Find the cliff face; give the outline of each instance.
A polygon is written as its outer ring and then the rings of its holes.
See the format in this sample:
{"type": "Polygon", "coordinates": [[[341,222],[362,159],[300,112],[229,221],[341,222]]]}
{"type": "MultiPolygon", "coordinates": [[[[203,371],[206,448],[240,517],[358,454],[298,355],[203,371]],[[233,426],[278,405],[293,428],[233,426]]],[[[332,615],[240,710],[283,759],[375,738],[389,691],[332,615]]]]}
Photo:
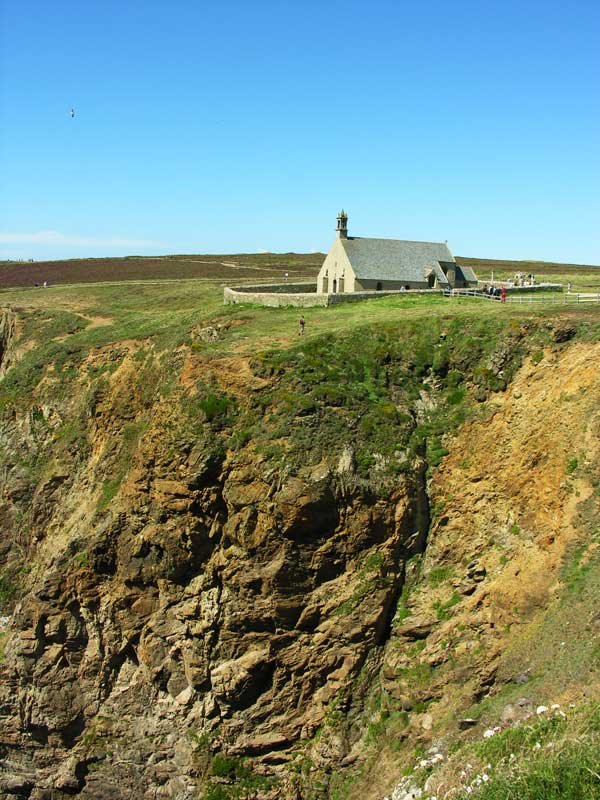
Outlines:
{"type": "Polygon", "coordinates": [[[8,310],[0,313],[0,376],[2,376],[9,367],[12,356],[12,351],[16,333],[16,315],[8,310]]]}
{"type": "Polygon", "coordinates": [[[14,365],[6,372],[2,410],[1,597],[5,614],[0,689],[0,796],[110,798],[239,798],[381,797],[401,770],[404,756],[389,746],[392,738],[407,749],[433,738],[442,718],[450,721],[525,666],[518,645],[510,661],[507,648],[543,616],[555,591],[565,550],[578,533],[583,506],[590,524],[593,486],[584,466],[596,463],[599,346],[572,339],[577,331],[562,327],[498,330],[486,346],[464,354],[466,328],[431,333],[408,356],[393,330],[381,335],[362,364],[353,363],[354,341],[331,356],[342,378],[317,376],[318,346],[256,358],[210,358],[185,346],[166,353],[138,340],[81,352],[62,350],[53,362],[39,363],[34,379],[14,365]],[[545,347],[527,361],[528,339],[545,347]],[[387,718],[402,720],[402,729],[386,730],[387,718]]]}
{"type": "MultiPolygon", "coordinates": [[[[526,361],[505,392],[496,393],[487,419],[467,422],[448,446],[450,452],[432,476],[429,487],[433,518],[425,555],[408,565],[417,574],[406,585],[385,651],[371,720],[382,727],[357,783],[346,784],[346,796],[381,798],[390,791],[389,771],[401,763],[412,768],[420,759],[413,754],[402,763],[400,742],[420,745],[420,753],[435,752],[443,765],[419,771],[399,785],[426,787],[425,796],[467,796],[478,787],[474,782],[465,795],[465,764],[478,764],[478,745],[464,756],[468,744],[509,725],[532,724],[536,708],[571,709],[599,701],[598,681],[600,626],[596,602],[600,572],[598,553],[600,449],[600,344],[573,342],[564,348],[548,348],[526,361]],[[396,708],[411,710],[406,717],[394,720],[396,708]]],[[[494,752],[480,762],[481,772],[489,774],[494,752]]],[[[546,771],[546,786],[562,795],[546,771]]],[[[526,753],[514,762],[520,768],[532,756],[526,753]]],[[[597,783],[587,793],[572,796],[596,796],[597,783]]],[[[509,739],[507,754],[520,751],[509,739]]],[[[517,779],[514,775],[506,783],[516,791],[517,779]]],[[[544,743],[543,730],[530,741],[536,741],[544,743]]],[[[578,734],[585,740],[585,723],[578,734]]]]}

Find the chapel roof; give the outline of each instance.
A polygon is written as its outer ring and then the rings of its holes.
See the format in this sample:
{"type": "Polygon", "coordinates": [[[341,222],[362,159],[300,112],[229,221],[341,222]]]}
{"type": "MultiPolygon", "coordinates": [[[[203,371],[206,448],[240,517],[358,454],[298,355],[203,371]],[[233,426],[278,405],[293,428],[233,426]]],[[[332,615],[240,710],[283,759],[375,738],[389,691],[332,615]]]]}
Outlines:
{"type": "Polygon", "coordinates": [[[358,279],[422,281],[426,275],[433,271],[439,275],[441,262],[450,262],[454,265],[455,261],[446,243],[423,242],[389,239],[350,237],[340,240],[346,254],[358,279]]]}

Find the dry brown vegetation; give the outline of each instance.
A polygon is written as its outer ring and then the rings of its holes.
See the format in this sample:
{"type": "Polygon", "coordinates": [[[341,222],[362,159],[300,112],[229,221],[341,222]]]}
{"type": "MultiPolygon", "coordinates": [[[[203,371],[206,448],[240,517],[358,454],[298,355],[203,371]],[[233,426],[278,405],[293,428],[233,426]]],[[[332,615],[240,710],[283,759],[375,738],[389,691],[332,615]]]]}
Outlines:
{"type": "Polygon", "coordinates": [[[512,272],[531,272],[535,274],[560,275],[567,273],[578,274],[586,273],[590,270],[600,270],[597,266],[589,265],[540,261],[536,260],[514,260],[488,259],[456,256],[457,263],[473,268],[475,272],[493,270],[512,272]]]}
{"type": "MultiPolygon", "coordinates": [[[[300,254],[296,253],[258,253],[260,254],[136,256],[25,262],[0,261],[0,288],[34,286],[46,282],[50,285],[120,281],[180,279],[215,279],[229,282],[239,281],[267,282],[281,280],[286,272],[291,280],[315,278],[325,258],[323,253],[300,254]]],[[[499,278],[519,272],[532,273],[559,281],[579,283],[583,280],[582,289],[600,287],[600,268],[595,266],[535,261],[515,261],[464,257],[458,256],[458,263],[472,267],[481,280],[489,280],[492,270],[499,278]]]]}
{"type": "Polygon", "coordinates": [[[306,254],[287,253],[283,254],[264,253],[259,254],[210,255],[129,256],[125,257],[77,259],[52,261],[19,262],[11,261],[0,262],[0,288],[32,286],[46,282],[50,285],[100,282],[203,278],[218,279],[229,281],[252,280],[258,282],[281,280],[287,271],[291,280],[316,277],[324,258],[322,253],[306,254]]]}

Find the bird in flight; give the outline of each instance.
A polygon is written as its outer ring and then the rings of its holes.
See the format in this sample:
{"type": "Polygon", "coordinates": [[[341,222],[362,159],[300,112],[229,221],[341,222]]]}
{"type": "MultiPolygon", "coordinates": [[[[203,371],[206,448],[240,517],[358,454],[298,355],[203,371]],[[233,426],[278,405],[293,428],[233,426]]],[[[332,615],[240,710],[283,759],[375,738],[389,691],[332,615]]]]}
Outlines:
{"type": "Polygon", "coordinates": [[[74,108],[71,108],[70,113],[71,118],[74,118],[75,114],[74,108]]]}

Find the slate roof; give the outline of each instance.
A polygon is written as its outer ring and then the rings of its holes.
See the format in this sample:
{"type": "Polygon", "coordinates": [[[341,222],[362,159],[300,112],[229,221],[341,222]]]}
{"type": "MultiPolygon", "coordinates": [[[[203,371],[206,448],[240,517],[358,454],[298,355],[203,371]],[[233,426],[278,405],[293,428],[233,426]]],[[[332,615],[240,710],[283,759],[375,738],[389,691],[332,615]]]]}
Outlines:
{"type": "Polygon", "coordinates": [[[424,281],[432,270],[445,282],[445,278],[438,262],[455,262],[453,257],[446,243],[436,243],[374,238],[350,237],[340,239],[347,256],[358,279],[424,281]]]}
{"type": "Polygon", "coordinates": [[[468,282],[472,282],[476,283],[478,279],[474,272],[472,268],[465,265],[457,265],[461,272],[464,278],[468,282]]]}

